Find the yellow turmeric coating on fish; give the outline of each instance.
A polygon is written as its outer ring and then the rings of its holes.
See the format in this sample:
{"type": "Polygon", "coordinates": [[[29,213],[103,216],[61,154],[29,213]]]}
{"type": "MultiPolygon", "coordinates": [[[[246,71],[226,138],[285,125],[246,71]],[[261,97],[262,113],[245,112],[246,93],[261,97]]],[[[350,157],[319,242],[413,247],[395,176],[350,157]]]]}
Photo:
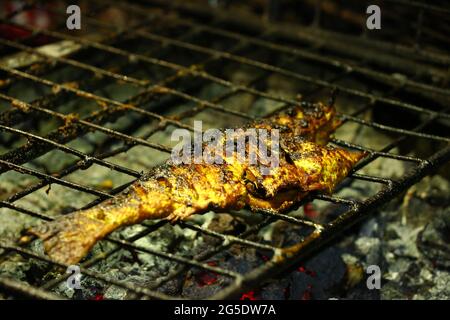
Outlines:
{"type": "Polygon", "coordinates": [[[333,107],[318,103],[313,105],[297,106],[269,117],[248,124],[245,128],[252,128],[272,130],[278,128],[280,135],[279,165],[271,168],[269,174],[262,174],[259,165],[239,160],[235,153],[230,157],[220,153],[223,164],[174,164],[170,161],[152,169],[125,191],[115,197],[87,210],[78,211],[58,218],[54,221],[31,228],[28,232],[42,239],[46,253],[54,260],[67,264],[74,264],[80,261],[99,240],[120,227],[135,224],[147,219],[167,219],[174,221],[187,218],[192,215],[206,212],[211,210],[217,212],[247,208],[254,211],[263,210],[275,212],[283,212],[291,208],[312,191],[330,193],[339,182],[347,176],[354,164],[364,157],[363,153],[347,151],[343,149],[324,146],[339,123],[335,118],[335,111],[333,107]]]}

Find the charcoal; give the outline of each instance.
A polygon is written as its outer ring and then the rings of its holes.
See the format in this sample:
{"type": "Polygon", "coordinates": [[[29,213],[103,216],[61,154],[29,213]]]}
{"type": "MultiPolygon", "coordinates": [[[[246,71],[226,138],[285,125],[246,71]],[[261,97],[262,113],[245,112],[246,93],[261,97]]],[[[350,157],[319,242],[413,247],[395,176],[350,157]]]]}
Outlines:
{"type": "Polygon", "coordinates": [[[434,219],[425,226],[423,230],[419,235],[418,240],[418,246],[421,253],[429,259],[436,267],[448,270],[450,269],[450,211],[448,207],[435,213],[434,219]]]}
{"type": "Polygon", "coordinates": [[[367,265],[378,265],[381,257],[381,244],[380,239],[376,238],[366,237],[360,237],[355,241],[356,251],[359,254],[366,257],[365,261],[367,265]]]}

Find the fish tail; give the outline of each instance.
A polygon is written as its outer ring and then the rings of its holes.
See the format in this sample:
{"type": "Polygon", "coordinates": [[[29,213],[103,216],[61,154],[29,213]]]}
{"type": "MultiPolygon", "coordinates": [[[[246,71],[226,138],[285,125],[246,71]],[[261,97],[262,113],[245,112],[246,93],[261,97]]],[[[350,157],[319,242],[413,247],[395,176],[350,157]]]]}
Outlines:
{"type": "Polygon", "coordinates": [[[96,209],[89,209],[91,210],[79,211],[69,215],[62,216],[50,222],[45,223],[27,230],[27,233],[39,237],[43,242],[45,251],[52,260],[64,264],[70,265],[78,263],[92,248],[96,242],[114,230],[114,225],[104,220],[96,218],[93,216],[103,214],[96,209]]]}
{"type": "Polygon", "coordinates": [[[133,186],[131,194],[123,195],[119,195],[116,199],[112,199],[101,205],[85,210],[81,210],[68,215],[61,216],[54,220],[29,229],[26,233],[32,235],[39,237],[43,242],[44,248],[49,257],[58,262],[64,264],[69,265],[78,263],[92,248],[97,242],[120,227],[138,223],[147,218],[164,218],[169,214],[170,206],[167,202],[163,202],[157,195],[151,192],[145,195],[149,198],[139,199],[139,193],[136,193],[138,186],[133,186]]]}

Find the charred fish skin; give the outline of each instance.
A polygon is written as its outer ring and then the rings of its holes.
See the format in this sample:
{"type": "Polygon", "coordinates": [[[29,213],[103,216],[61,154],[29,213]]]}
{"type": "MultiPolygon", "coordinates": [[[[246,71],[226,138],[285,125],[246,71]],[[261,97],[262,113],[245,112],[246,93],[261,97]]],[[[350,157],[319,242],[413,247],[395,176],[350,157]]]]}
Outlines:
{"type": "Polygon", "coordinates": [[[249,124],[247,127],[262,128],[269,130],[274,129],[279,129],[282,137],[290,136],[301,137],[305,140],[314,142],[324,146],[327,143],[332,132],[339,126],[341,122],[336,116],[336,111],[333,105],[327,105],[320,102],[316,103],[303,103],[298,106],[292,106],[275,114],[270,117],[261,119],[249,124]]]}
{"type": "Polygon", "coordinates": [[[45,250],[52,259],[65,264],[76,264],[83,258],[98,241],[120,227],[135,224],[147,219],[160,219],[164,218],[174,221],[184,219],[195,213],[199,214],[210,210],[221,211],[243,208],[246,204],[246,188],[233,173],[218,166],[197,164],[197,165],[170,166],[165,165],[163,169],[159,168],[151,174],[136,182],[125,192],[116,197],[90,209],[73,213],[31,229],[29,233],[37,236],[43,240],[45,250]]]}
{"type": "Polygon", "coordinates": [[[250,123],[247,127],[271,129],[280,128],[280,164],[271,170],[270,174],[262,175],[257,165],[237,160],[237,154],[228,159],[224,153],[220,155],[224,160],[222,164],[174,164],[170,161],[151,170],[122,193],[90,209],[75,212],[71,214],[59,217],[55,220],[30,229],[28,233],[39,237],[43,242],[46,253],[53,259],[64,264],[74,264],[79,262],[97,242],[118,228],[135,224],[147,219],[166,219],[173,221],[185,219],[194,214],[200,214],[211,210],[217,212],[247,207],[254,211],[263,210],[274,212],[283,212],[293,207],[311,191],[325,192],[330,193],[337,184],[347,176],[354,164],[362,158],[365,154],[350,152],[342,149],[323,146],[339,123],[335,118],[335,111],[333,107],[319,103],[306,108],[296,106],[267,118],[250,123]]]}

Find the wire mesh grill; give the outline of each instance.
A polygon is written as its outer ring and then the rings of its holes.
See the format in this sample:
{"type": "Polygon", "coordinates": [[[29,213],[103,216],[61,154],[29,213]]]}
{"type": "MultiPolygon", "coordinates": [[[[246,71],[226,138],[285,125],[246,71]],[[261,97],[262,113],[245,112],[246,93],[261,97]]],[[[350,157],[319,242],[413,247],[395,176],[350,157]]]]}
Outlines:
{"type": "MultiPolygon", "coordinates": [[[[406,1],[387,1],[419,13],[412,47],[407,43],[392,44],[388,38],[376,39],[335,33],[319,28],[323,8],[316,6],[314,24],[308,27],[289,26],[279,22],[270,22],[263,26],[256,16],[240,16],[192,4],[166,3],[161,1],[117,2],[116,6],[129,16],[125,27],[99,19],[97,13],[111,5],[100,0],[95,8],[83,15],[83,23],[96,33],[80,34],[64,31],[63,26],[44,31],[25,25],[19,26],[29,34],[20,40],[0,38],[1,55],[10,58],[1,60],[0,129],[6,134],[2,139],[5,147],[0,159],[0,176],[12,172],[34,177],[35,181],[1,199],[2,214],[34,217],[33,221],[52,220],[55,216],[20,206],[17,202],[35,192],[57,185],[91,195],[93,200],[83,208],[91,207],[123,190],[143,174],[133,166],[111,160],[137,147],[155,149],[167,158],[172,148],[152,138],[162,132],[176,128],[194,130],[190,122],[208,111],[224,117],[233,125],[262,116],[228,102],[238,95],[245,95],[271,102],[273,112],[299,103],[297,99],[264,89],[264,81],[275,75],[300,84],[302,99],[324,99],[332,89],[339,89],[338,99],[353,99],[359,105],[352,113],[340,112],[344,125],[354,124],[392,135],[391,143],[377,150],[335,137],[331,143],[351,149],[368,151],[369,156],[357,166],[341,189],[360,179],[380,186],[377,193],[361,200],[325,195],[311,195],[302,204],[317,200],[336,205],[343,212],[329,223],[320,223],[304,217],[258,212],[262,219],[237,235],[219,233],[189,220],[176,224],[184,230],[191,230],[215,239],[215,244],[197,256],[187,257],[168,250],[151,249],[135,243],[163,227],[174,228],[165,221],[145,222],[141,231],[127,238],[112,235],[103,240],[114,245],[112,249],[87,259],[81,265],[82,275],[129,290],[138,298],[168,299],[174,297],[158,290],[164,283],[193,269],[214,273],[229,280],[212,298],[234,297],[285,270],[370,213],[401,193],[450,159],[448,131],[440,135],[429,129],[438,124],[448,130],[450,90],[446,87],[450,57],[447,52],[430,50],[431,45],[436,46],[448,30],[449,9],[406,1]],[[174,262],[178,265],[149,286],[112,279],[95,270],[95,266],[120,250],[144,253],[174,262]],[[244,274],[208,263],[208,259],[235,246],[255,249],[270,257],[258,267],[244,274]],[[301,241],[285,248],[255,240],[251,235],[280,219],[305,230],[301,241]],[[127,177],[126,181],[107,191],[67,177],[95,166],[102,167],[127,177]],[[398,179],[369,175],[360,171],[378,159],[406,162],[411,170],[398,179]],[[424,140],[437,147],[438,152],[421,157],[392,152],[397,146],[424,140]],[[396,121],[386,123],[368,120],[366,115],[380,108],[386,112],[397,111],[421,120],[412,124],[396,121]],[[38,167],[35,160],[47,153],[57,151],[72,156],[73,162],[58,169],[38,167]],[[38,95],[28,101],[8,90],[20,82],[37,89],[38,95]],[[93,134],[102,134],[103,140],[94,143],[89,152],[80,150],[71,142],[93,134]],[[437,15],[443,20],[442,29],[433,30],[433,37],[423,38],[431,32],[423,25],[424,15],[437,15]],[[33,43],[41,37],[66,48],[66,54],[57,54],[33,43]],[[240,81],[227,77],[227,69],[249,69],[253,78],[240,81]],[[121,99],[111,97],[105,88],[112,83],[131,92],[121,99]],[[32,124],[49,121],[54,123],[43,135],[32,124]],[[349,77],[380,89],[366,90],[348,82],[349,77]],[[57,73],[64,68],[70,70],[71,81],[61,81],[57,73]],[[220,89],[217,95],[198,94],[201,89],[212,86],[220,89]],[[113,124],[124,118],[133,118],[132,123],[120,129],[113,124]],[[79,106],[79,112],[62,110],[63,102],[79,106]],[[142,133],[136,129],[148,121],[154,124],[152,129],[142,133]],[[302,61],[302,68],[293,66],[302,61]]],[[[0,276],[0,289],[19,295],[45,299],[57,298],[53,290],[70,276],[61,274],[37,286],[0,276]]],[[[54,266],[66,267],[27,247],[1,240],[0,263],[10,256],[16,254],[54,266]]],[[[12,18],[30,8],[26,6],[4,17],[1,22],[17,26],[12,18]]]]}

